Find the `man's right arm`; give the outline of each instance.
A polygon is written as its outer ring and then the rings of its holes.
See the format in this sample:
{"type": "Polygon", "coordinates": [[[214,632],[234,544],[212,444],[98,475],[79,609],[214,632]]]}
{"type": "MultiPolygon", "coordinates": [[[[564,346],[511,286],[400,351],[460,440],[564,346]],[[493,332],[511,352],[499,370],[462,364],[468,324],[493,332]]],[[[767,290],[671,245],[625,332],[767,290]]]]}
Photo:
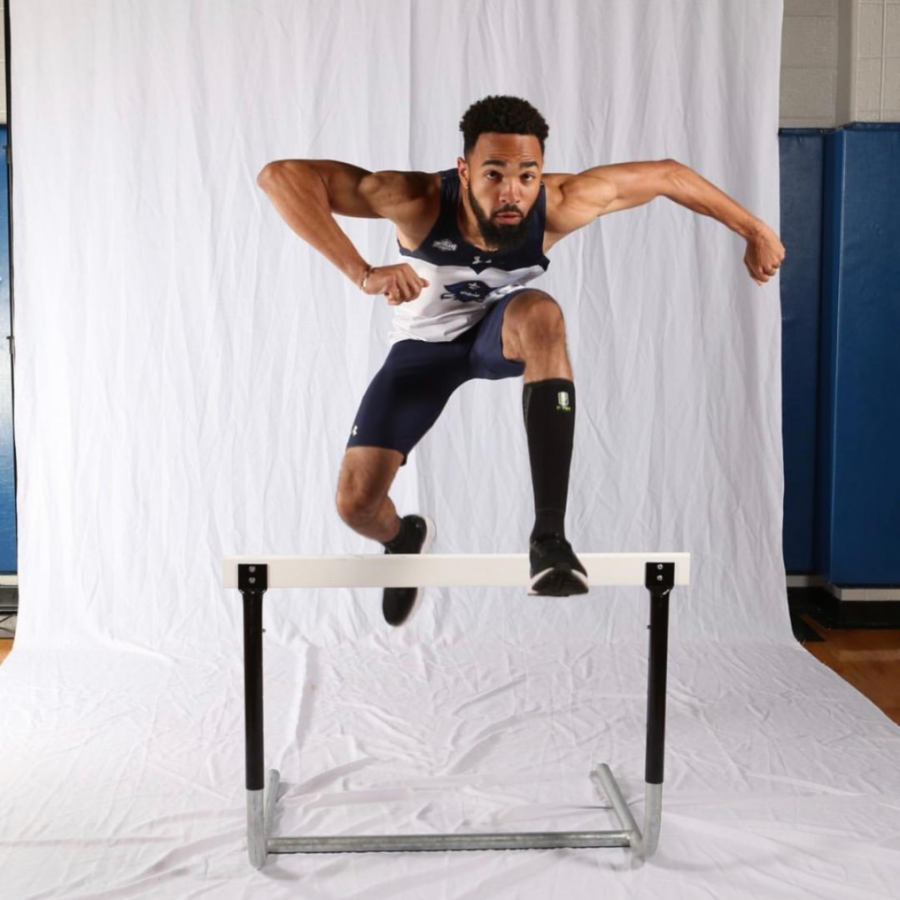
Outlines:
{"type": "MultiPolygon", "coordinates": [[[[422,195],[421,173],[389,172],[374,173],[350,164],[329,160],[282,160],[268,163],[258,175],[257,182],[291,229],[327,258],[359,287],[369,267],[335,219],[333,213],[352,217],[393,219],[414,213],[422,195]]],[[[394,300],[410,299],[421,291],[421,281],[408,265],[380,267],[377,279],[370,278],[369,284],[377,283],[394,300]]]]}
{"type": "Polygon", "coordinates": [[[345,215],[370,218],[381,218],[367,199],[364,182],[372,173],[351,165],[329,161],[299,160],[279,160],[266,165],[258,175],[257,182],[291,229],[327,258],[359,287],[368,265],[332,216],[332,210],[345,215]]]}

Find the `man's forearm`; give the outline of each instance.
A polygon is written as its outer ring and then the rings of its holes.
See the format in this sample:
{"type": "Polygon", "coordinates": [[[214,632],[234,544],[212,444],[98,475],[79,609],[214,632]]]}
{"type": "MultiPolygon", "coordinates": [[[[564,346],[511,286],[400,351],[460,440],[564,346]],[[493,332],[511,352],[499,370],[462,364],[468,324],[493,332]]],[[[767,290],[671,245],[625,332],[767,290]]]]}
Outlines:
{"type": "Polygon", "coordinates": [[[745,238],[749,238],[767,228],[766,224],[730,197],[689,167],[676,162],[667,180],[663,195],[676,202],[694,211],[714,218],[745,238]]]}

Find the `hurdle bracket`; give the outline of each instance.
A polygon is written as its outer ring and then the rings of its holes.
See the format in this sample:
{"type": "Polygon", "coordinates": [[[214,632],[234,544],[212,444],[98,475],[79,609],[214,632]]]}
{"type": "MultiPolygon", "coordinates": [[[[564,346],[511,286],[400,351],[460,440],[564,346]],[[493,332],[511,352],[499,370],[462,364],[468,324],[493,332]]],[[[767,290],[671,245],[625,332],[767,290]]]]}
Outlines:
{"type": "MultiPolygon", "coordinates": [[[[650,626],[644,806],[643,828],[639,827],[609,766],[603,762],[589,773],[596,790],[608,800],[620,826],[618,830],[508,833],[430,834],[357,836],[283,837],[274,835],[274,820],[280,777],[278,770],[264,771],[263,719],[262,612],[263,596],[270,586],[337,586],[330,573],[293,581],[299,563],[308,569],[320,564],[322,557],[240,558],[226,561],[226,586],[238,586],[243,598],[244,630],[245,722],[248,850],[251,864],[258,869],[264,867],[268,854],[473,850],[493,850],[630,847],[639,864],[656,852],[661,827],[668,626],[668,597],[676,582],[676,564],[679,568],[679,584],[688,584],[689,554],[584,554],[582,559],[589,568],[590,584],[624,583],[644,586],[650,593],[650,626]],[[272,579],[267,560],[283,560],[280,577],[272,579]],[[616,572],[624,581],[611,581],[599,566],[606,561],[616,572]],[[636,567],[637,562],[643,563],[642,573],[636,567]]],[[[399,555],[371,557],[379,573],[379,582],[404,586],[414,579],[423,580],[422,557],[399,555]]],[[[488,572],[491,584],[520,584],[517,557],[497,557],[490,573],[482,561],[482,572],[488,572]]],[[[370,557],[332,557],[335,563],[356,564],[370,557]]],[[[527,555],[522,558],[527,573],[527,555]]]]}

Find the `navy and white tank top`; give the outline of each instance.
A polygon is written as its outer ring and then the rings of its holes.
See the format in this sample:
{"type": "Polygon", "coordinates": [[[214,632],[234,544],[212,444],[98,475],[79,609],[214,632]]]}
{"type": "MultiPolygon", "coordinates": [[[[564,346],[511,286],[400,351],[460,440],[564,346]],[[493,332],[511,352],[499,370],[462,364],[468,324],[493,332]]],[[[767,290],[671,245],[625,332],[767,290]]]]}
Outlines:
{"type": "Polygon", "coordinates": [[[453,168],[441,172],[441,201],[439,217],[426,238],[416,250],[411,251],[401,246],[398,239],[399,261],[409,264],[419,276],[429,282],[416,299],[395,307],[391,330],[388,335],[390,344],[407,339],[442,342],[450,341],[478,323],[492,305],[509,292],[522,287],[545,272],[551,262],[543,253],[546,206],[545,188],[542,183],[525,242],[518,248],[500,251],[484,251],[466,242],[459,231],[457,220],[460,185],[458,170],[453,168]]]}

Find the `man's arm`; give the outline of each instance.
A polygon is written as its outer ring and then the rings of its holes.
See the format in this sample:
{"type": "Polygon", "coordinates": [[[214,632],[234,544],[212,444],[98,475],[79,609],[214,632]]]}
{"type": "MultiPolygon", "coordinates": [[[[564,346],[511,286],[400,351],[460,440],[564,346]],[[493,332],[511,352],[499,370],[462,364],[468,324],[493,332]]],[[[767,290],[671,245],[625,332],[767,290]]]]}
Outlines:
{"type": "MultiPolygon", "coordinates": [[[[359,287],[369,267],[335,219],[333,213],[350,217],[402,219],[416,210],[423,188],[423,173],[386,171],[373,173],[350,164],[329,160],[279,160],[266,165],[258,175],[257,182],[291,229],[327,258],[359,287]]],[[[410,282],[410,273],[389,271],[409,266],[381,267],[386,279],[373,279],[370,284],[392,289],[390,296],[404,296],[416,286],[410,282]]]]}
{"type": "Polygon", "coordinates": [[[664,196],[699,213],[715,218],[745,238],[748,243],[744,261],[752,278],[760,285],[774,275],[785,255],[784,248],[774,231],[731,198],[690,168],[672,159],[638,162],[594,167],[576,175],[545,176],[545,180],[556,179],[560,199],[552,213],[548,210],[548,228],[562,236],[581,227],[599,216],[644,204],[659,196],[664,196]]]}

